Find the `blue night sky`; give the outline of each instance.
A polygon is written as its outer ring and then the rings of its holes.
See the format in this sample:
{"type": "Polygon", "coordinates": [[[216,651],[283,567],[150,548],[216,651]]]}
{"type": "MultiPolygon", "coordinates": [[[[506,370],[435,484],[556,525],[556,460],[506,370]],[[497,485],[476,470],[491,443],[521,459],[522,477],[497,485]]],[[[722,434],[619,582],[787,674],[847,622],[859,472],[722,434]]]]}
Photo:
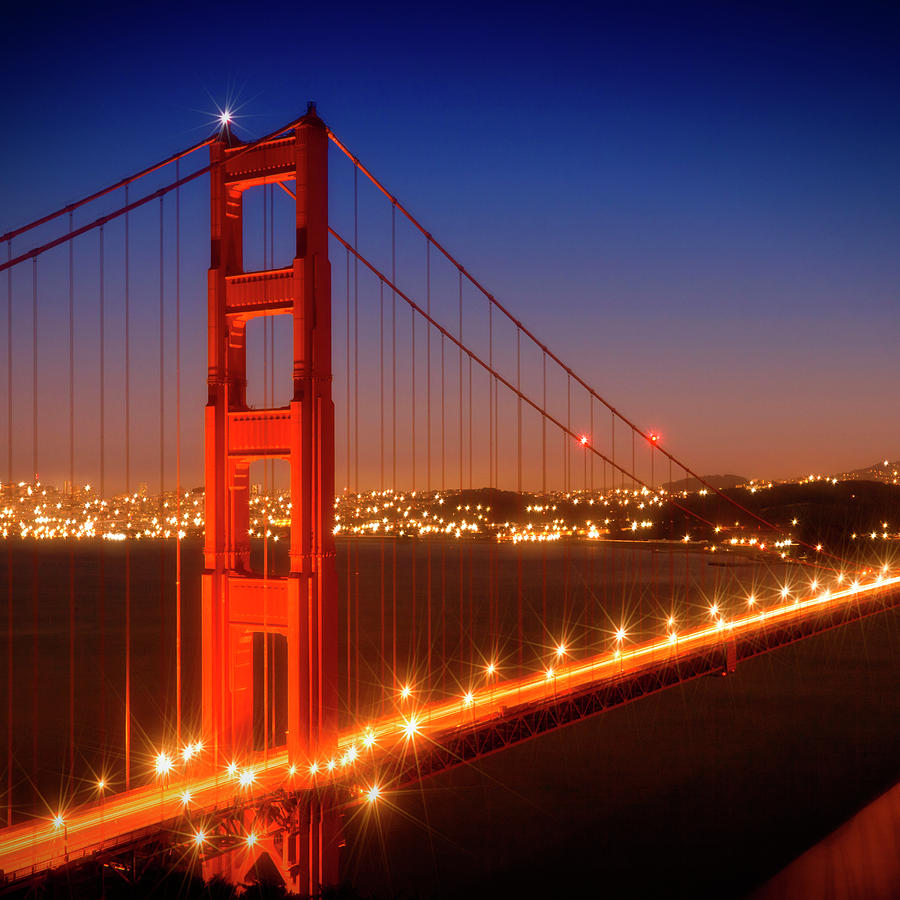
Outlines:
{"type": "MultiPolygon", "coordinates": [[[[143,6],[139,17],[128,7],[40,4],[8,15],[0,42],[3,123],[0,231],[17,226],[207,136],[217,104],[236,108],[241,137],[259,136],[302,113],[311,98],[324,119],[491,291],[612,402],[700,470],[778,478],[809,471],[837,471],[900,456],[896,392],[900,377],[900,51],[900,13],[894,4],[856,2],[837,6],[778,4],[564,4],[239,4],[143,6]]],[[[206,298],[185,288],[185,328],[202,338],[206,298]]],[[[30,457],[30,399],[16,415],[28,432],[17,451],[24,470],[30,457]]],[[[198,384],[185,389],[186,409],[203,402],[204,359],[198,360],[198,384]]],[[[206,248],[202,222],[193,233],[187,198],[186,240],[206,248]]],[[[194,454],[200,436],[192,418],[184,439],[194,454]]],[[[204,284],[205,249],[197,249],[198,285],[204,284]]],[[[30,271],[15,286],[30,304],[30,271]]],[[[30,380],[30,355],[15,363],[30,380]]],[[[31,328],[24,312],[13,333],[31,328]]],[[[55,299],[41,298],[51,319],[55,299]]]]}

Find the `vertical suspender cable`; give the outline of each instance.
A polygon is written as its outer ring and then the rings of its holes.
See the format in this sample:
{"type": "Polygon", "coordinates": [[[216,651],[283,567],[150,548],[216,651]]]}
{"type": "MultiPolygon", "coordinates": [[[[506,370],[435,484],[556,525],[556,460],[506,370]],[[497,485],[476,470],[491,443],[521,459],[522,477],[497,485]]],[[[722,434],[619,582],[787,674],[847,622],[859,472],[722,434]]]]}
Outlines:
{"type": "MultiPolygon", "coordinates": [[[[571,413],[571,376],[567,374],[567,433],[563,433],[564,467],[565,489],[567,494],[572,490],[571,477],[571,449],[572,441],[570,435],[572,430],[571,413]]],[[[564,579],[563,602],[563,618],[564,628],[568,629],[569,603],[569,576],[570,544],[566,540],[563,547],[563,575],[564,579]]]]}
{"type": "MultiPolygon", "coordinates": [[[[416,493],[416,441],[415,437],[416,427],[416,418],[415,414],[416,396],[415,343],[415,311],[410,307],[411,341],[410,405],[411,417],[411,483],[412,495],[416,493]]],[[[417,612],[417,541],[414,540],[410,545],[411,567],[411,612],[410,616],[411,634],[411,650],[410,659],[414,659],[415,652],[417,647],[416,638],[417,612]]]]}
{"type": "MultiPolygon", "coordinates": [[[[494,403],[493,376],[489,374],[488,379],[489,409],[488,407],[489,429],[488,454],[489,458],[488,487],[495,487],[494,458],[494,403]]],[[[488,301],[488,338],[489,342],[488,351],[488,359],[489,369],[493,371],[493,305],[488,301]]]]}
{"type": "MultiPolygon", "coordinates": [[[[181,305],[180,298],[180,186],[175,191],[175,357],[176,389],[175,405],[176,409],[175,421],[176,437],[176,575],[175,585],[176,589],[176,732],[178,745],[181,746],[182,734],[182,600],[181,578],[182,558],[182,500],[181,477],[181,420],[180,371],[181,353],[180,330],[181,305]]],[[[179,161],[176,159],[176,183],[179,179],[179,161]]]]}
{"type": "MultiPolygon", "coordinates": [[[[6,820],[7,826],[12,825],[12,806],[13,756],[12,750],[13,728],[13,577],[12,541],[7,540],[7,712],[7,813],[6,820]]],[[[13,482],[13,411],[13,393],[12,382],[13,360],[12,325],[12,268],[7,270],[7,483],[11,486],[13,482]]],[[[11,260],[11,239],[7,243],[7,261],[11,260]]]]}
{"type": "MultiPolygon", "coordinates": [[[[345,340],[346,400],[346,479],[344,493],[345,505],[349,509],[350,492],[351,474],[351,374],[350,368],[351,328],[350,256],[348,249],[345,255],[345,276],[346,298],[345,320],[346,330],[345,340]]],[[[348,527],[346,541],[345,613],[346,619],[346,660],[347,688],[346,703],[350,705],[352,694],[352,603],[351,580],[351,548],[350,531],[348,527]]]]}
{"type": "MultiPolygon", "coordinates": [[[[391,394],[392,400],[392,495],[396,509],[396,500],[398,493],[396,464],[397,460],[397,429],[396,406],[397,389],[396,366],[396,292],[392,286],[392,388],[391,394]]],[[[395,688],[397,675],[397,610],[396,606],[397,594],[397,535],[395,534],[392,541],[392,676],[395,688]]],[[[391,246],[392,268],[392,285],[396,283],[396,204],[392,202],[391,215],[391,246]]]]}
{"type": "MultiPolygon", "coordinates": [[[[268,545],[269,529],[269,496],[270,484],[269,479],[270,467],[268,458],[263,458],[263,465],[263,579],[263,608],[262,663],[263,703],[262,731],[264,755],[268,758],[269,737],[268,672],[268,605],[269,549],[268,545]]],[[[269,391],[269,332],[272,325],[272,317],[266,314],[263,318],[262,340],[263,344],[262,376],[263,386],[263,409],[269,409],[274,403],[269,391]]],[[[262,269],[266,269],[268,262],[268,215],[269,185],[263,184],[263,209],[262,213],[263,237],[262,269]]],[[[265,293],[268,295],[268,281],[265,293]]]]}
{"type": "MultiPolygon", "coordinates": [[[[445,335],[441,333],[441,435],[441,491],[443,496],[446,489],[445,479],[446,475],[446,446],[445,442],[446,432],[445,397],[445,335]]],[[[441,663],[443,668],[447,665],[446,645],[446,538],[441,543],[441,624],[440,628],[441,638],[441,663]]]]}
{"type": "MultiPolygon", "coordinates": [[[[99,450],[100,460],[99,501],[101,510],[105,499],[105,238],[103,225],[99,230],[99,391],[100,417],[99,450]]],[[[101,740],[105,758],[107,751],[106,714],[106,673],[105,668],[106,656],[105,637],[106,633],[105,618],[105,550],[101,539],[99,547],[99,571],[100,585],[98,599],[100,630],[100,680],[101,740]]]]}
{"type": "Polygon", "coordinates": [[[396,235],[395,222],[396,206],[392,203],[391,234],[392,279],[392,366],[392,388],[391,392],[392,400],[392,490],[396,493],[398,489],[396,465],[397,423],[396,404],[397,385],[396,368],[396,293],[393,287],[396,283],[396,235]]]}
{"type": "MultiPolygon", "coordinates": [[[[564,470],[565,474],[565,488],[568,493],[573,490],[571,467],[571,455],[572,443],[571,438],[567,435],[563,435],[565,454],[564,470]]],[[[567,375],[567,430],[571,434],[572,429],[571,406],[571,375],[567,375]]]]}
{"type": "MultiPolygon", "coordinates": [[[[594,454],[588,452],[589,448],[594,446],[594,400],[592,395],[588,392],[589,412],[589,446],[585,447],[586,460],[590,456],[590,475],[589,482],[586,475],[585,486],[590,492],[590,501],[594,503],[594,454]]],[[[596,554],[594,549],[589,544],[587,548],[589,555],[589,583],[590,589],[586,600],[589,609],[588,628],[592,632],[593,626],[594,608],[596,601],[596,595],[594,590],[595,578],[595,560],[596,554]]]]}
{"type": "Polygon", "coordinates": [[[344,493],[345,499],[349,497],[351,478],[351,374],[350,366],[351,358],[351,303],[350,280],[350,251],[347,249],[345,256],[345,285],[346,289],[345,312],[345,392],[345,414],[346,440],[345,449],[346,465],[345,488],[344,493]]]}
{"type": "MultiPolygon", "coordinates": [[[[164,523],[165,515],[165,481],[164,477],[165,441],[164,339],[164,199],[161,195],[159,209],[159,492],[159,510],[158,514],[160,523],[164,523]]],[[[164,623],[165,619],[165,543],[160,539],[159,546],[160,580],[159,579],[160,647],[164,646],[163,637],[165,633],[164,623]]],[[[165,657],[166,653],[160,652],[160,690],[162,694],[164,719],[168,717],[169,709],[165,657]]]]}
{"type": "MultiPolygon", "coordinates": [[[[489,662],[493,663],[496,635],[495,630],[496,600],[495,543],[491,541],[489,549],[488,618],[488,633],[490,648],[489,662]]],[[[496,474],[494,466],[495,418],[494,378],[489,373],[488,380],[489,406],[489,440],[488,444],[489,466],[489,473],[488,486],[492,488],[496,486],[496,474]]],[[[489,340],[488,353],[489,369],[493,372],[493,304],[488,304],[489,319],[488,336],[489,340]]]]}
{"type": "Polygon", "coordinates": [[[459,320],[458,329],[460,346],[458,350],[459,396],[459,427],[458,431],[459,443],[459,490],[462,491],[464,486],[463,473],[463,355],[462,347],[463,343],[463,312],[462,289],[462,271],[459,269],[459,320]]]}
{"type": "MultiPolygon", "coordinates": [[[[131,493],[130,422],[130,225],[129,214],[125,213],[124,225],[125,237],[124,284],[124,349],[125,379],[124,387],[125,441],[125,482],[127,513],[127,526],[131,525],[134,509],[131,493]]],[[[125,790],[130,789],[131,759],[131,537],[130,532],[127,537],[125,551],[125,706],[124,739],[125,761],[125,790]]],[[[125,185],[125,201],[128,206],[128,186],[125,185]]]]}
{"type": "MultiPolygon", "coordinates": [[[[266,740],[266,751],[274,745],[275,701],[276,679],[270,676],[270,665],[269,660],[273,658],[274,652],[273,636],[267,632],[265,638],[265,681],[266,713],[265,718],[266,740]]],[[[275,405],[275,317],[268,317],[269,321],[269,394],[271,406],[275,405]]],[[[269,249],[268,270],[274,269],[274,197],[275,189],[274,185],[268,185],[269,199],[269,249]]],[[[277,496],[277,488],[274,465],[274,459],[265,461],[269,468],[269,481],[273,496],[277,496]]]]}
{"type": "MultiPolygon", "coordinates": [[[[385,419],[384,374],[385,365],[384,356],[384,284],[379,279],[379,343],[380,365],[380,414],[379,418],[380,438],[380,513],[384,513],[385,491],[385,419]]],[[[385,582],[385,529],[381,527],[380,552],[380,656],[382,673],[381,686],[382,691],[381,702],[383,711],[388,681],[386,645],[385,582]]]]}
{"type": "MultiPolygon", "coordinates": [[[[33,724],[32,743],[32,777],[37,779],[38,742],[37,738],[39,718],[38,667],[39,578],[39,566],[37,554],[37,543],[33,540],[32,547],[32,685],[33,724]]],[[[33,339],[32,356],[32,417],[33,421],[32,446],[32,477],[37,491],[39,478],[38,433],[38,367],[37,362],[38,306],[37,302],[38,284],[37,257],[34,256],[32,269],[33,293],[32,302],[32,335],[33,339]]]]}
{"type": "MultiPolygon", "coordinates": [[[[359,475],[359,303],[358,280],[358,258],[354,255],[354,299],[353,303],[354,319],[353,335],[354,339],[353,369],[354,375],[354,388],[353,392],[354,402],[354,489],[358,499],[360,494],[359,475]]],[[[359,542],[354,540],[355,554],[354,581],[353,589],[355,633],[355,666],[357,675],[355,693],[355,709],[359,710],[360,671],[359,598],[359,542]]],[[[354,250],[358,250],[358,166],[354,165],[354,250]]]]}
{"type": "Polygon", "coordinates": [[[469,490],[473,490],[473,372],[472,359],[470,355],[468,359],[468,477],[468,486],[469,490]]]}
{"type": "Polygon", "coordinates": [[[36,483],[39,479],[38,464],[38,303],[37,299],[38,291],[37,256],[32,259],[33,290],[32,315],[33,334],[32,363],[33,428],[32,465],[33,478],[36,483]]]}
{"type": "MultiPolygon", "coordinates": [[[[426,342],[426,477],[425,490],[427,495],[431,490],[431,325],[426,322],[425,328],[426,342]]],[[[429,538],[426,548],[427,557],[426,606],[426,633],[427,671],[429,686],[431,686],[432,664],[432,606],[431,602],[432,574],[431,543],[429,538]]],[[[426,238],[426,307],[429,318],[431,313],[430,243],[426,238]]]]}
{"type": "MultiPolygon", "coordinates": [[[[426,322],[426,459],[426,478],[425,491],[430,491],[432,486],[431,475],[431,446],[432,442],[431,425],[431,326],[426,322]]],[[[430,241],[426,240],[426,308],[429,318],[431,315],[431,284],[430,261],[430,241]]]]}
{"type": "MultiPolygon", "coordinates": [[[[523,622],[523,593],[522,554],[520,551],[517,555],[517,622],[518,628],[517,659],[519,675],[523,667],[523,645],[524,641],[523,622]]],[[[522,398],[518,395],[517,400],[517,490],[521,502],[523,487],[522,430],[522,398]]],[[[521,330],[517,325],[516,330],[516,390],[521,392],[521,330]]]]}
{"type": "MultiPolygon", "coordinates": [[[[463,475],[464,430],[463,423],[464,408],[463,403],[463,311],[462,288],[462,272],[460,268],[458,284],[458,313],[459,317],[458,328],[459,341],[458,358],[458,385],[459,391],[458,404],[459,422],[458,431],[459,453],[459,491],[461,495],[464,486],[463,475]]],[[[457,550],[459,561],[458,585],[459,593],[459,640],[460,656],[463,655],[465,638],[464,621],[463,555],[461,548],[457,545],[457,550]]]]}
{"type": "MultiPolygon", "coordinates": [[[[74,247],[71,239],[68,243],[68,358],[69,380],[69,481],[68,502],[72,503],[74,487],[74,247]]],[[[74,778],[75,670],[74,652],[75,632],[75,609],[74,546],[73,541],[69,539],[69,645],[68,649],[69,663],[69,779],[74,778]]],[[[73,231],[73,211],[69,212],[69,231],[73,231]]]]}
{"type": "MultiPolygon", "coordinates": [[[[546,431],[546,416],[541,416],[542,438],[542,493],[546,495],[547,487],[546,431]]],[[[543,381],[543,391],[542,408],[546,413],[547,409],[547,353],[542,351],[543,381]]]]}

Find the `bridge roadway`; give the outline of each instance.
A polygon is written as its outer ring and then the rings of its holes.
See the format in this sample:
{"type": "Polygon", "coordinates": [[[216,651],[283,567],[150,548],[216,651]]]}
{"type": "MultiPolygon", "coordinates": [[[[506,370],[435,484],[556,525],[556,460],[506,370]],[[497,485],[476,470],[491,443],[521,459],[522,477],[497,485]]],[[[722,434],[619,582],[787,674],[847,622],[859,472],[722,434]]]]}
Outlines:
{"type": "MultiPolygon", "coordinates": [[[[224,810],[260,805],[269,796],[299,794],[330,785],[342,787],[345,804],[373,802],[399,784],[421,778],[651,692],[707,674],[725,674],[740,660],[900,604],[900,577],[880,577],[873,582],[798,599],[699,628],[578,660],[562,657],[553,670],[484,686],[474,695],[417,706],[412,696],[397,711],[341,736],[335,758],[298,765],[291,771],[285,750],[245,760],[235,767],[210,772],[201,762],[189,763],[168,778],[59,813],[61,818],[34,819],[0,831],[0,887],[102,851],[114,853],[162,825],[183,833],[186,850],[191,850],[193,839],[224,810]]],[[[203,848],[205,853],[216,852],[212,827],[203,848]]],[[[232,848],[237,836],[229,835],[232,848]]]]}

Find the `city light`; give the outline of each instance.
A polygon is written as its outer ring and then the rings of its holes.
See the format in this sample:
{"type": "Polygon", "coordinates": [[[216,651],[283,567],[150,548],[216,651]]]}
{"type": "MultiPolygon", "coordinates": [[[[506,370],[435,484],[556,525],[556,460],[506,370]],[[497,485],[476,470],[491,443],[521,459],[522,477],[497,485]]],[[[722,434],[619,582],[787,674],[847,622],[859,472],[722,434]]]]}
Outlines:
{"type": "Polygon", "coordinates": [[[161,752],[156,756],[154,766],[156,775],[159,777],[164,777],[171,773],[171,772],[174,767],[174,763],[170,755],[165,752],[161,752]]]}

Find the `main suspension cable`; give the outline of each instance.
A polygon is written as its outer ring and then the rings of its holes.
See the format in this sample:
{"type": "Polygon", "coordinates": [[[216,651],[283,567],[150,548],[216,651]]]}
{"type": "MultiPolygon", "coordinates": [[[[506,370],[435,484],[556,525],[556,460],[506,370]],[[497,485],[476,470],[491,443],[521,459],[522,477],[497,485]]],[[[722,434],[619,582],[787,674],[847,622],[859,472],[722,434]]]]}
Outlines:
{"type": "Polygon", "coordinates": [[[72,214],[75,210],[121,188],[125,187],[154,172],[180,160],[215,141],[218,136],[212,135],[203,141],[196,144],[142,170],[126,177],[115,183],[97,191],[83,198],[0,236],[0,242],[9,240],[53,220],[66,213],[72,214]]]}

